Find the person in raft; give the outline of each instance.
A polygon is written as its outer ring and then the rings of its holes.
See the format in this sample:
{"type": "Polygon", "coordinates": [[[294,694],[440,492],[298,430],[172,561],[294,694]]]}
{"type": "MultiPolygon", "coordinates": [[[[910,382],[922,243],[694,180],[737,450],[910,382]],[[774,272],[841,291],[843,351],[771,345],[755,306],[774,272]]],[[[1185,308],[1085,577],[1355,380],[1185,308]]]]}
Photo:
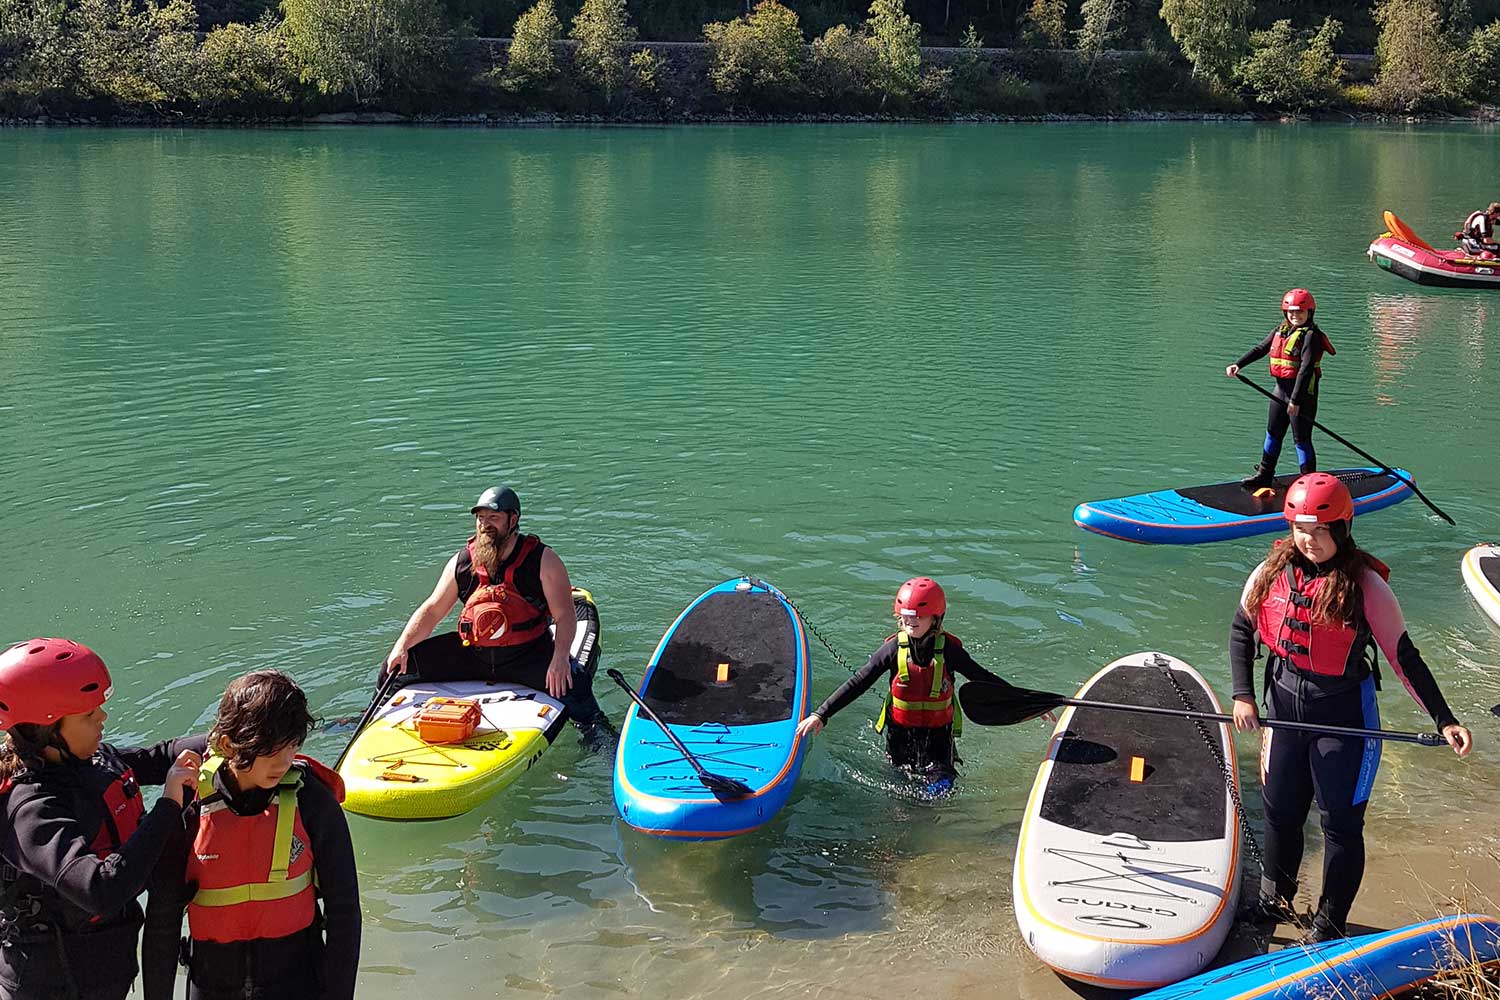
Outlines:
{"type": "Polygon", "coordinates": [[[190,1000],[251,1000],[280,997],[314,1000],[348,1000],[354,996],[361,938],[361,915],[353,845],[340,803],[343,783],[336,772],[299,753],[313,723],[303,691],[283,672],[263,669],[237,678],[228,684],[209,735],[210,754],[196,775],[197,802],[189,806],[173,847],[164,854],[148,900],[142,956],[144,1000],[170,1000],[174,987],[183,909],[187,910],[189,932],[186,955],[190,1000]]]}
{"type": "MultiPolygon", "coordinates": [[[[1281,539],[1248,577],[1229,635],[1235,726],[1243,732],[1260,728],[1253,674],[1259,643],[1269,648],[1263,691],[1268,718],[1372,729],[1380,727],[1376,696],[1380,681],[1374,647],[1383,652],[1407,691],[1429,715],[1459,757],[1470,753],[1471,733],[1458,723],[1407,631],[1400,607],[1387,582],[1389,568],[1357,546],[1351,533],[1354,504],[1346,485],[1325,472],[1300,477],[1287,490],[1283,512],[1291,527],[1290,539],[1281,539]]],[[[1303,852],[1303,827],[1314,798],[1319,806],[1324,839],[1323,890],[1305,942],[1327,941],[1344,935],[1348,913],[1361,883],[1365,860],[1363,820],[1381,753],[1381,741],[1270,728],[1262,731],[1261,772],[1265,819],[1265,868],[1252,918],[1265,922],[1297,919],[1291,905],[1303,852]]]]}
{"type": "Polygon", "coordinates": [[[1500,202],[1493,202],[1485,209],[1471,213],[1465,221],[1460,231],[1455,235],[1466,252],[1473,256],[1490,259],[1500,254],[1500,247],[1495,238],[1495,224],[1500,221],[1500,202]]]}
{"type": "Polygon", "coordinates": [[[472,507],[475,533],[445,565],[431,594],[414,612],[389,653],[381,677],[382,684],[391,672],[409,673],[431,681],[471,679],[512,682],[543,690],[563,703],[590,751],[601,752],[613,747],[617,733],[593,695],[590,673],[569,658],[576,627],[571,582],[561,558],[534,535],[519,533],[520,500],[509,486],[486,489],[472,507]],[[431,636],[434,629],[460,600],[463,604],[457,631],[431,636]]]}
{"type": "Polygon", "coordinates": [[[142,914],[138,900],[182,816],[183,803],[195,785],[203,739],[188,738],[143,749],[118,749],[102,742],[107,715],[103,707],[113,688],[109,671],[95,651],[70,640],[38,637],[0,652],[0,727],[7,731],[0,753],[0,800],[5,822],[0,838],[0,944],[0,998],[7,1000],[117,1000],[128,995],[138,971],[137,950],[142,914]],[[143,807],[141,784],[165,785],[165,791],[149,811],[143,807]]]}
{"type": "Polygon", "coordinates": [[[835,714],[850,704],[883,677],[890,677],[885,703],[874,727],[885,734],[890,762],[925,782],[932,795],[948,791],[957,776],[955,738],[961,729],[962,716],[954,697],[954,676],[1012,686],[974,661],[958,638],[942,628],[947,606],[942,586],[926,576],[906,580],[895,596],[894,612],[899,627],[854,674],[798,725],[798,736],[814,737],[835,714]]]}
{"type": "Polygon", "coordinates": [[[1271,403],[1261,459],[1252,476],[1242,481],[1242,487],[1251,492],[1272,488],[1274,483],[1275,469],[1287,430],[1291,427],[1301,475],[1316,470],[1316,457],[1311,438],[1316,415],[1322,356],[1336,353],[1327,337],[1314,321],[1315,299],[1307,289],[1296,288],[1287,292],[1282,299],[1283,321],[1258,344],[1225,370],[1227,376],[1234,379],[1246,365],[1269,355],[1270,372],[1277,382],[1276,397],[1271,403]]]}

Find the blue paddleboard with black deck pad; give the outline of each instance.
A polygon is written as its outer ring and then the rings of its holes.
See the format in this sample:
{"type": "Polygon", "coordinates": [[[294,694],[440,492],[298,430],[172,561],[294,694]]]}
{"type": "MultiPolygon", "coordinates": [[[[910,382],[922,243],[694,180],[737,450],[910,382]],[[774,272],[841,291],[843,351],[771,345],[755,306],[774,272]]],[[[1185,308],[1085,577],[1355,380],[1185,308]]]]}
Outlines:
{"type": "Polygon", "coordinates": [[[721,839],[750,831],[770,821],[788,801],[802,766],[806,742],[797,737],[796,728],[809,711],[809,641],[803,622],[779,589],[744,576],[721,583],[694,600],[668,629],[650,660],[638,694],[708,772],[745,783],[752,793],[740,798],[716,794],[700,781],[694,768],[654,722],[632,704],[622,726],[614,774],[614,799],[619,816],[631,827],[650,835],[682,839],[721,839]]]}
{"type": "MultiPolygon", "coordinates": [[[[1080,528],[1109,537],[1145,544],[1192,544],[1228,540],[1286,529],[1283,510],[1285,491],[1298,476],[1290,474],[1276,477],[1272,491],[1253,494],[1243,488],[1239,481],[1145,493],[1122,498],[1081,503],[1074,510],[1073,519],[1080,528]]],[[[1345,483],[1353,496],[1356,516],[1382,509],[1411,497],[1414,477],[1404,470],[1371,467],[1327,470],[1345,483]]]]}

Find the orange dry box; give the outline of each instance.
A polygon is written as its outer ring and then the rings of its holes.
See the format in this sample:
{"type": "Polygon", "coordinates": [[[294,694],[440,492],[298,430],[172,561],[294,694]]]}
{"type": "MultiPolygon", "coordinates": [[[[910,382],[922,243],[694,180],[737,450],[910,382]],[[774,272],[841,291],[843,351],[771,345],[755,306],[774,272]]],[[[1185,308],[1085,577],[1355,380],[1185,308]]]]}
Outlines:
{"type": "Polygon", "coordinates": [[[473,734],[482,718],[482,710],[476,701],[469,699],[456,699],[444,697],[435,697],[428,700],[417,713],[414,720],[418,735],[426,743],[451,743],[462,742],[473,734]]]}

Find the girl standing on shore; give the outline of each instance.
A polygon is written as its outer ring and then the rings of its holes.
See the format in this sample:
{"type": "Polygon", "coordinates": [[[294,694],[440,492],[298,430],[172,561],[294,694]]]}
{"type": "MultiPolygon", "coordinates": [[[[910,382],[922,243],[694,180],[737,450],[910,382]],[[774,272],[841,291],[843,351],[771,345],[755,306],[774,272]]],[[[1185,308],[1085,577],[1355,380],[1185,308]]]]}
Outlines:
{"type": "MultiPolygon", "coordinates": [[[[1263,688],[1268,717],[1344,727],[1379,729],[1377,648],[1384,653],[1398,678],[1460,757],[1470,753],[1472,734],[1457,721],[1407,631],[1401,609],[1387,582],[1389,568],[1357,546],[1352,536],[1353,500],[1346,486],[1331,474],[1316,473],[1298,478],[1288,489],[1283,512],[1291,527],[1291,537],[1279,540],[1247,579],[1229,637],[1236,728],[1243,731],[1260,728],[1253,673],[1260,643],[1269,649],[1263,688]]],[[[1267,728],[1262,734],[1261,777],[1265,816],[1265,864],[1255,918],[1272,921],[1297,919],[1292,907],[1304,845],[1302,831],[1314,798],[1320,810],[1324,841],[1323,888],[1305,944],[1344,937],[1348,914],[1362,881],[1365,859],[1363,823],[1381,752],[1380,740],[1267,728]]]]}

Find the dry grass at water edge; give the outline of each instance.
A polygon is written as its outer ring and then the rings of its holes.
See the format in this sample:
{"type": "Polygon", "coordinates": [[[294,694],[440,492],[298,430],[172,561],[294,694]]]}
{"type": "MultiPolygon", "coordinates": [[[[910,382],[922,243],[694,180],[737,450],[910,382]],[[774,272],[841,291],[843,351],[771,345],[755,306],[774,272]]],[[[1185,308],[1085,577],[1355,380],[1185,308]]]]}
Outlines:
{"type": "MultiPolygon", "coordinates": [[[[1426,982],[1398,995],[1415,1000],[1500,1000],[1500,962],[1484,963],[1475,952],[1495,950],[1495,942],[1475,941],[1473,928],[1465,926],[1446,931],[1445,970],[1426,982]]],[[[1500,907],[1495,900],[1469,883],[1458,897],[1434,893],[1432,886],[1410,871],[1412,879],[1425,893],[1434,919],[1463,913],[1500,914],[1500,907]]],[[[1355,978],[1342,981],[1330,992],[1318,994],[1314,1000],[1372,1000],[1390,995],[1379,984],[1355,978]]],[[[1500,857],[1490,852],[1489,857],[1500,867],[1500,857]]]]}

